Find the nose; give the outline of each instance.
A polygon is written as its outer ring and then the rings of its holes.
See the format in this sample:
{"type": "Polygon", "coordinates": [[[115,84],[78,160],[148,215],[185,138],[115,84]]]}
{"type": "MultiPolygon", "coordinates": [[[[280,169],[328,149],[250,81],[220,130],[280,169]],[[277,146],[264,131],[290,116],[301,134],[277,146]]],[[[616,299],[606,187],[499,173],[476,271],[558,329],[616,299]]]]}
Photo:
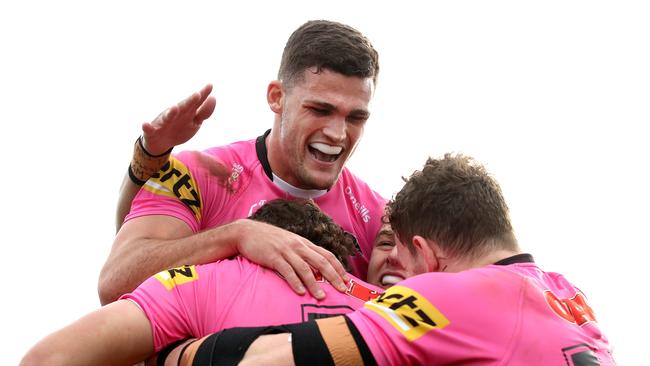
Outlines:
{"type": "Polygon", "coordinates": [[[402,267],[402,266],[398,250],[397,245],[394,245],[391,250],[386,260],[388,264],[389,264],[393,267],[402,267]]]}
{"type": "Polygon", "coordinates": [[[345,140],[347,133],[347,124],[344,118],[339,116],[333,116],[327,123],[323,129],[324,135],[332,141],[339,143],[345,140]]]}

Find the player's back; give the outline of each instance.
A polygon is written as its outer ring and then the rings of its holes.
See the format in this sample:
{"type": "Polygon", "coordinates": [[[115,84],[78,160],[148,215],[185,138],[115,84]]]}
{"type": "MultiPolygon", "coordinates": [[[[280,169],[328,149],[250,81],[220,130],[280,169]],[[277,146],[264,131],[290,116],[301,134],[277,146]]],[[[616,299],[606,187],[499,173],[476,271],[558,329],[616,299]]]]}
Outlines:
{"type": "Polygon", "coordinates": [[[600,330],[594,312],[589,305],[584,294],[558,273],[544,272],[532,265],[518,265],[507,268],[520,274],[526,283],[523,289],[520,327],[512,347],[510,364],[525,365],[526,361],[537,360],[538,364],[550,365],[554,364],[583,366],[592,365],[614,365],[608,340],[600,330]]]}
{"type": "Polygon", "coordinates": [[[320,301],[308,294],[298,296],[277,273],[253,263],[241,256],[197,266],[185,266],[161,272],[147,280],[132,293],[122,297],[135,301],[143,310],[152,324],[156,352],[173,341],[191,337],[199,337],[232,327],[275,325],[300,322],[311,319],[349,313],[362,306],[365,301],[376,296],[381,289],[368,284],[352,276],[346,293],[339,292],[326,281],[320,284],[326,294],[325,300],[320,301]]]}
{"type": "Polygon", "coordinates": [[[368,284],[352,276],[355,289],[342,294],[322,278],[320,284],[326,295],[325,299],[319,301],[309,294],[297,295],[280,275],[273,271],[255,264],[244,258],[239,257],[228,261],[221,261],[218,266],[211,267],[210,280],[215,281],[213,297],[216,302],[209,316],[214,316],[214,320],[207,320],[206,327],[214,327],[209,332],[231,327],[271,325],[300,322],[323,317],[349,313],[361,307],[373,294],[360,288],[368,288],[377,295],[381,289],[368,284]]]}
{"type": "Polygon", "coordinates": [[[365,305],[363,309],[349,316],[365,340],[379,365],[443,365],[452,364],[477,365],[614,365],[607,339],[601,333],[590,309],[584,300],[584,295],[560,275],[542,272],[533,262],[507,265],[496,265],[455,273],[428,273],[410,278],[387,290],[381,296],[365,305]]]}

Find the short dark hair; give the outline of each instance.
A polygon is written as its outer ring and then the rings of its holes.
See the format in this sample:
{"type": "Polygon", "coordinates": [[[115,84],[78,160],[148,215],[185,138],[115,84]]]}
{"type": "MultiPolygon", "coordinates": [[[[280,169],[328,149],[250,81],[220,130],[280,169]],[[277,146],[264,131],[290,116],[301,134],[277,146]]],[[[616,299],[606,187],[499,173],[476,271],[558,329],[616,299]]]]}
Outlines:
{"type": "Polygon", "coordinates": [[[288,40],[284,49],[278,74],[278,78],[290,87],[302,79],[304,70],[315,66],[318,72],[327,69],[348,76],[356,76],[362,78],[371,78],[376,86],[379,69],[378,54],[368,39],[357,30],[351,27],[337,22],[322,20],[313,20],[304,24],[294,31],[288,40]]]}
{"type": "Polygon", "coordinates": [[[319,209],[312,201],[304,200],[292,200],[276,199],[266,203],[248,218],[258,221],[263,222],[279,227],[308,239],[313,243],[333,253],[344,266],[349,269],[347,258],[355,253],[354,237],[347,233],[328,216],[319,209]]]}
{"type": "Polygon", "coordinates": [[[429,158],[421,171],[415,171],[389,204],[390,222],[397,235],[405,245],[410,246],[412,238],[416,235],[435,241],[452,257],[467,257],[474,258],[493,248],[517,250],[517,243],[512,230],[508,208],[498,184],[488,173],[484,167],[469,156],[445,154],[443,159],[429,158]]]}

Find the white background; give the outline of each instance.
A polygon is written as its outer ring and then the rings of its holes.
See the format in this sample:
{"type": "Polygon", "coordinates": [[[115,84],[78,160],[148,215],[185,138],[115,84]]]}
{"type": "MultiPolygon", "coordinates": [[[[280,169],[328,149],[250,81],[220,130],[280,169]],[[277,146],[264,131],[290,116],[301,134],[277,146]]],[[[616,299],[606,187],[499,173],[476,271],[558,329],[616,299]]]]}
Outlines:
{"type": "Polygon", "coordinates": [[[586,293],[621,365],[642,364],[646,358],[649,301],[646,269],[649,153],[646,126],[650,120],[650,10],[642,1],[506,1],[386,2],[348,0],[292,3],[239,1],[237,5],[190,1],[37,1],[3,2],[0,6],[0,99],[2,175],[0,185],[2,197],[0,319],[2,364],[14,364],[40,338],[99,306],[95,288],[99,272],[113,241],[115,200],[141,123],[211,81],[218,108],[196,137],[182,148],[198,149],[256,136],[272,125],[272,115],[265,101],[266,84],[275,77],[283,45],[292,31],[307,20],[322,18],[348,23],[370,37],[380,54],[381,74],[365,135],[349,166],[387,198],[401,188],[400,178],[420,167],[428,155],[438,156],[449,151],[466,153],[485,163],[502,185],[521,246],[547,270],[562,272],[586,293]]]}

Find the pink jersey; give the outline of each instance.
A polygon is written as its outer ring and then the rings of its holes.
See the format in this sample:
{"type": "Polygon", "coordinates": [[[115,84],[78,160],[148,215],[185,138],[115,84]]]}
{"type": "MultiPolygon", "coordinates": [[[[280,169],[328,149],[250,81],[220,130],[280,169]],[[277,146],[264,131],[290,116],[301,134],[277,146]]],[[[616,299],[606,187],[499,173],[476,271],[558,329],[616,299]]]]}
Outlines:
{"type": "Polygon", "coordinates": [[[219,226],[248,216],[266,202],[278,198],[289,199],[302,195],[313,199],[320,208],[345,230],[354,235],[358,243],[360,252],[349,260],[353,274],[365,279],[374,238],[380,227],[385,200],[345,168],[334,186],[328,191],[304,191],[288,186],[276,177],[272,181],[263,136],[257,140],[243,141],[220,147],[211,148],[203,152],[183,152],[174,157],[162,170],[158,177],[149,180],[133,201],[132,208],[126,220],[147,215],[169,215],[183,220],[195,232],[219,226]],[[222,163],[220,168],[215,162],[222,163]]]}
{"type": "Polygon", "coordinates": [[[542,272],[534,263],[518,263],[507,265],[496,265],[455,273],[429,273],[410,278],[387,290],[383,295],[365,304],[363,309],[349,315],[366,342],[379,365],[596,365],[614,365],[609,344],[596,323],[593,312],[582,293],[559,274],[542,272]]]}
{"type": "Polygon", "coordinates": [[[326,293],[326,297],[322,302],[309,295],[300,296],[293,292],[285,280],[274,272],[253,263],[242,257],[202,265],[181,267],[161,272],[145,281],[132,293],[124,295],[121,299],[129,299],[137,303],[146,314],[152,325],[156,353],[172,342],[190,337],[201,337],[228,328],[239,326],[259,326],[301,322],[311,319],[340,314],[349,313],[362,306],[366,301],[379,295],[381,289],[354,278],[348,284],[348,293],[341,293],[325,281],[321,286],[326,293]]]}

